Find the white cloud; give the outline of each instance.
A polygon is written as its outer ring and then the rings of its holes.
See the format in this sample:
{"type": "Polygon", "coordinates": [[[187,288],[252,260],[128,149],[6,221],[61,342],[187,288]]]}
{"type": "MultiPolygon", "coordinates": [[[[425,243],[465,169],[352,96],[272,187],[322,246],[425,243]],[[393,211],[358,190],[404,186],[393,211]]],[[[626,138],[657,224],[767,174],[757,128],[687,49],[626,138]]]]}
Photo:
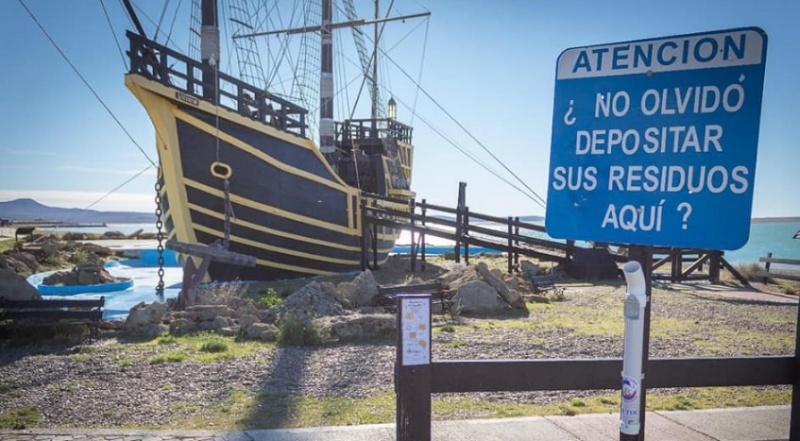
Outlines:
{"type": "MultiPolygon", "coordinates": [[[[51,190],[8,190],[0,189],[0,201],[8,201],[23,198],[30,198],[45,205],[66,208],[87,208],[106,194],[101,192],[75,191],[51,190]]],[[[124,193],[118,192],[109,195],[89,208],[102,211],[120,211],[153,212],[155,208],[154,193],[124,193]]]]}

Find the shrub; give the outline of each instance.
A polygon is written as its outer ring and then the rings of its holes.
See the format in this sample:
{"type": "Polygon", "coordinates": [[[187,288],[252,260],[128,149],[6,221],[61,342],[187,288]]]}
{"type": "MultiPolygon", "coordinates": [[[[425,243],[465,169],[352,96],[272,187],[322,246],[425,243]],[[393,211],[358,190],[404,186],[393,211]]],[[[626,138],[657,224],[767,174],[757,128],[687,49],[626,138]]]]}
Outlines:
{"type": "Polygon", "coordinates": [[[77,249],[68,259],[69,262],[78,265],[83,263],[87,261],[88,254],[85,250],[81,249],[77,249]]]}
{"type": "Polygon", "coordinates": [[[202,344],[200,348],[200,352],[213,353],[220,353],[229,350],[226,342],[219,340],[215,339],[213,340],[207,341],[202,344]]]}
{"type": "Polygon", "coordinates": [[[280,324],[277,338],[278,344],[293,346],[312,346],[321,344],[323,340],[320,332],[320,328],[314,323],[313,318],[300,314],[293,314],[289,313],[285,315],[280,324]]]}
{"type": "Polygon", "coordinates": [[[181,362],[187,358],[187,354],[180,352],[173,352],[175,353],[170,353],[155,357],[150,360],[150,364],[160,364],[170,362],[181,362]]]}
{"type": "Polygon", "coordinates": [[[441,331],[443,332],[454,333],[456,330],[454,326],[452,325],[445,325],[441,327],[441,331]]]}
{"type": "Polygon", "coordinates": [[[740,264],[735,266],[736,270],[745,278],[750,281],[761,281],[764,279],[757,274],[763,270],[760,265],[756,263],[749,263],[747,264],[740,264]]]}
{"type": "Polygon", "coordinates": [[[258,303],[265,305],[268,309],[281,303],[282,299],[280,296],[278,296],[274,288],[269,288],[263,293],[265,294],[258,299],[258,303]]]}

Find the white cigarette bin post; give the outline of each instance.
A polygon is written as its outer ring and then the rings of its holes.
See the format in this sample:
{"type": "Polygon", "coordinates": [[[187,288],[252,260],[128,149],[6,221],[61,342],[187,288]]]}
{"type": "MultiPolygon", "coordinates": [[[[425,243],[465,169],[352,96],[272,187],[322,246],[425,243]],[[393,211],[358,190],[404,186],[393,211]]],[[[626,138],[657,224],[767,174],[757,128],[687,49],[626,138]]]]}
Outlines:
{"type": "Polygon", "coordinates": [[[645,309],[647,301],[645,277],[639,262],[631,261],[624,265],[623,270],[627,285],[627,292],[624,303],[624,315],[625,321],[623,366],[622,375],[620,428],[621,440],[632,439],[637,439],[641,429],[640,403],[642,391],[642,367],[644,340],[645,309]]]}

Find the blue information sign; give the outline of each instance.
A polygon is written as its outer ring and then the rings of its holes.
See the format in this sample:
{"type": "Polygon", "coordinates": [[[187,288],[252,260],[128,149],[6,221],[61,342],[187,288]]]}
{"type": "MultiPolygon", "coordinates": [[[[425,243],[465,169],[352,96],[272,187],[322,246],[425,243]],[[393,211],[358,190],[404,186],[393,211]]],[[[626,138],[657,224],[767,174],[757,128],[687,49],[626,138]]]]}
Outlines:
{"type": "Polygon", "coordinates": [[[546,223],[547,232],[551,237],[616,243],[734,250],[748,241],[768,35],[760,28],[745,28],[568,49],[560,54],[557,64],[546,223]]]}

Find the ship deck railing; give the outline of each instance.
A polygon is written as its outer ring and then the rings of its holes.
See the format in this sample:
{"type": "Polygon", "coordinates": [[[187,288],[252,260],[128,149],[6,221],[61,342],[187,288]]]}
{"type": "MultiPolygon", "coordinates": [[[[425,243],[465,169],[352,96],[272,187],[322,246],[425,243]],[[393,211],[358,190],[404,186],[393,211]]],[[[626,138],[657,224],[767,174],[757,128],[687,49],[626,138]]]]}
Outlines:
{"type": "Polygon", "coordinates": [[[399,141],[411,144],[413,128],[394,119],[390,118],[381,118],[375,119],[369,118],[367,119],[350,119],[340,122],[335,123],[336,142],[346,145],[352,141],[360,142],[372,140],[377,140],[385,138],[393,138],[399,141]]]}
{"type": "Polygon", "coordinates": [[[203,65],[201,61],[192,59],[176,51],[161,45],[133,32],[128,32],[130,47],[128,54],[130,61],[130,73],[142,75],[187,94],[183,96],[176,94],[176,99],[195,104],[202,100],[211,102],[250,118],[305,138],[307,129],[307,110],[289,101],[220,71],[214,74],[217,84],[204,82],[203,65]],[[207,97],[209,91],[218,93],[211,93],[211,98],[207,97]]]}

